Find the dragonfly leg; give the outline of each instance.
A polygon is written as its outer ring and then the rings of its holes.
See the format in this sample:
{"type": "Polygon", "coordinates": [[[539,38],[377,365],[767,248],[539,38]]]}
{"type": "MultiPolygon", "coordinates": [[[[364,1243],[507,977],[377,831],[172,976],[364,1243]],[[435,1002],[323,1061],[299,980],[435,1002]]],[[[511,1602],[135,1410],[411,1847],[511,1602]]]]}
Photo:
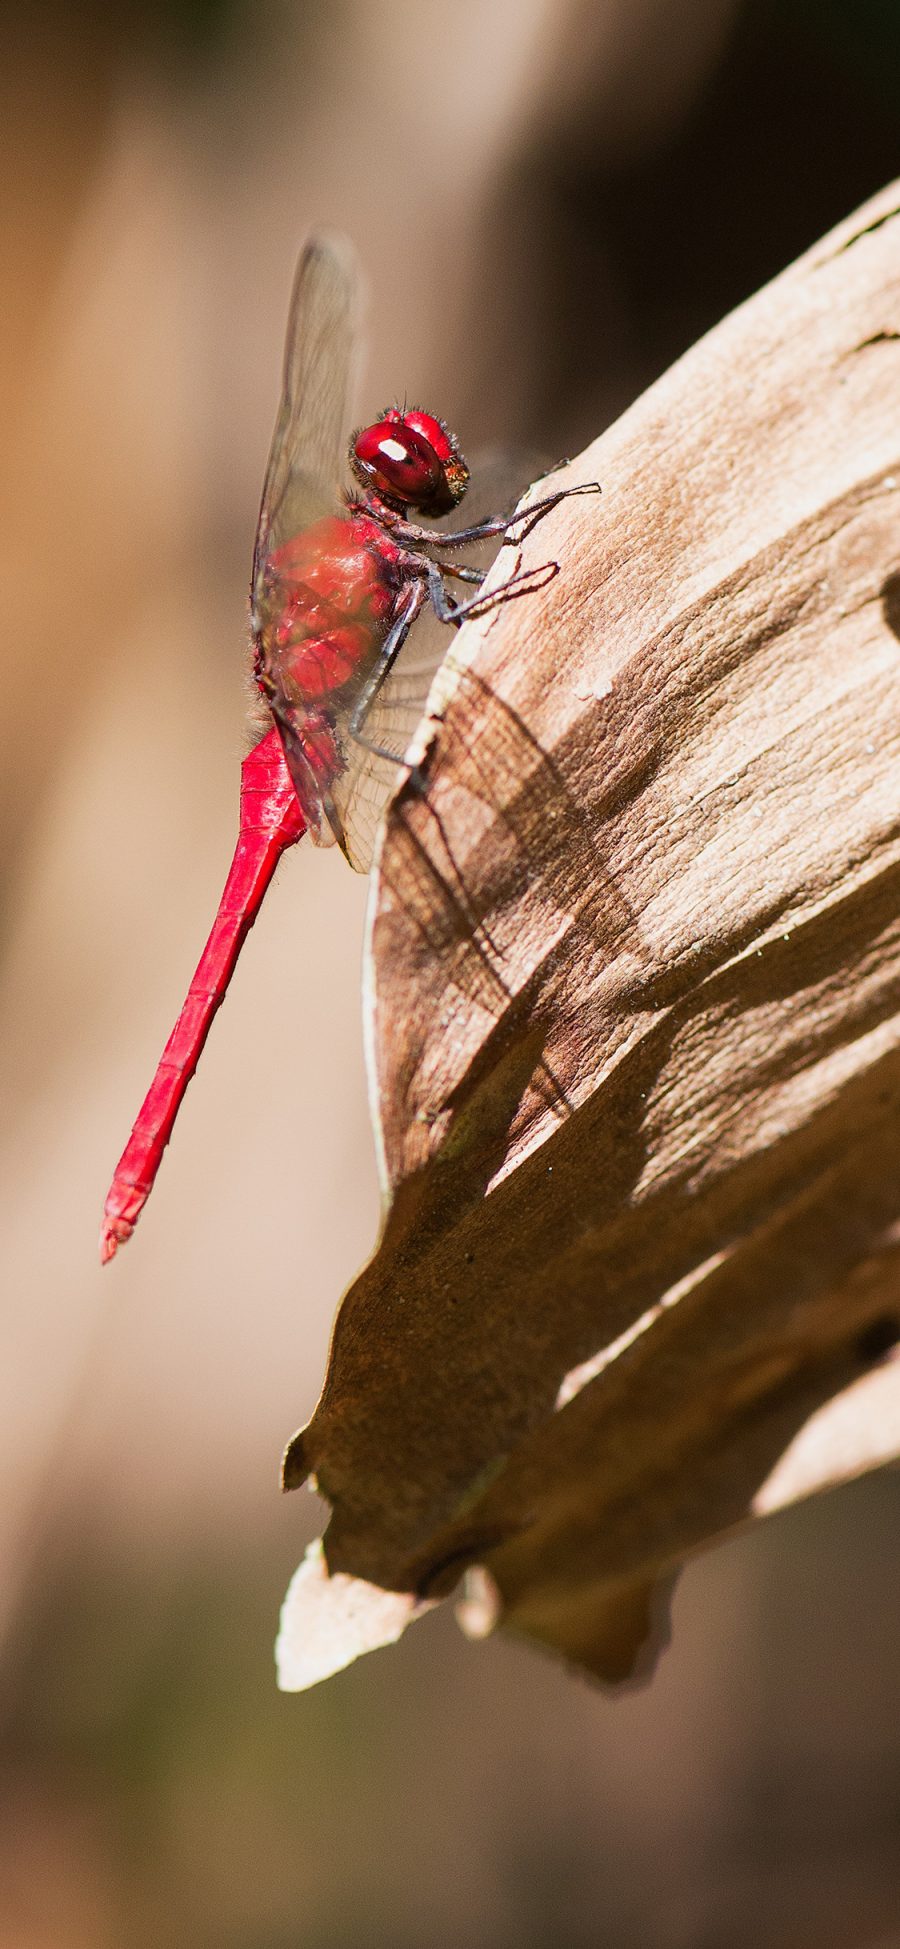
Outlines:
{"type": "Polygon", "coordinates": [[[458,580],[480,585],[485,579],[487,571],[457,564],[437,560],[435,566],[441,571],[442,575],[448,575],[458,580]]]}
{"type": "MultiPolygon", "coordinates": [[[[402,543],[417,548],[439,544],[443,550],[451,550],[506,533],[511,527],[518,528],[519,524],[541,518],[566,499],[584,494],[602,492],[599,482],[588,482],[561,489],[542,497],[525,508],[505,512],[458,531],[439,533],[395,517],[390,526],[390,532],[402,543]]],[[[376,509],[376,519],[383,518],[376,509]]]]}
{"type": "Polygon", "coordinates": [[[507,600],[533,593],[547,585],[559,572],[559,564],[552,561],[516,575],[486,595],[480,590],[471,597],[458,601],[448,595],[445,589],[440,568],[434,563],[428,563],[428,595],[439,621],[458,627],[467,616],[483,613],[507,600]]]}
{"type": "Polygon", "coordinates": [[[532,526],[564,500],[587,494],[602,494],[602,488],[599,482],[585,482],[547,495],[521,509],[515,510],[507,521],[507,529],[514,527],[520,531],[511,539],[516,543],[522,540],[531,532],[532,526]]]}
{"type": "Polygon", "coordinates": [[[427,599],[425,586],[420,580],[411,585],[409,593],[384,642],[377,662],[357,700],[352,712],[348,727],[349,736],[364,749],[397,765],[403,765],[403,757],[365,737],[364,728],[366,720],[383,685],[386,680],[416,618],[427,599]]]}

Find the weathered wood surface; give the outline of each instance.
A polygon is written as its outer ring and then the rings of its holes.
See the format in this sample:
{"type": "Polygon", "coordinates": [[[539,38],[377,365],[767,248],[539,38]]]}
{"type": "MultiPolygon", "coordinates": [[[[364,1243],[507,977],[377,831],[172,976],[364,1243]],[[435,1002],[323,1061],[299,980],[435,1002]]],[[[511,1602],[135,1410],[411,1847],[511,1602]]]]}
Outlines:
{"type": "MultiPolygon", "coordinates": [[[[288,1486],[312,1470],[334,1510],[324,1544],[330,1571],[398,1591],[441,1596],[469,1563],[485,1566],[499,1617],[612,1679],[630,1672],[646,1638],[653,1588],[691,1551],[779,1502],[888,1459],[900,1449],[900,1365],[872,1366],[889,1346],[900,1301],[900,185],[893,185],[698,344],[564,474],[603,487],[537,523],[519,551],[524,566],[559,561],[549,587],[467,624],[441,677],[426,738],[427,801],[402,788],[390,814],[372,896],[366,1011],[388,1203],[382,1243],[340,1310],[322,1402],[285,1459],[288,1486]]],[[[301,1683],[305,1578],[296,1589],[281,1638],[282,1683],[301,1683]]],[[[520,560],[506,548],[494,579],[520,560]]]]}

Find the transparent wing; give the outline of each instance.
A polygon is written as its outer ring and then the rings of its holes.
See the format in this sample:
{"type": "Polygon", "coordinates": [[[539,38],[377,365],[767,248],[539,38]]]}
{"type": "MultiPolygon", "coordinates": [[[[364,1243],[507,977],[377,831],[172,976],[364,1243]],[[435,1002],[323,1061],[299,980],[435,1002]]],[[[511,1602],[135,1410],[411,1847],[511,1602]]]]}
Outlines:
{"type": "Polygon", "coordinates": [[[369,872],[379,823],[387,799],[397,783],[401,764],[423,715],[431,681],[454,636],[429,611],[416,621],[405,646],[366,716],[365,739],[392,754],[394,761],[378,756],[350,738],[346,725],[342,726],[342,743],[347,766],[334,787],[334,799],[343,830],[342,847],[351,865],[359,872],[369,872]]]}
{"type": "Polygon", "coordinates": [[[348,241],[337,233],[324,232],[311,235],[300,255],[294,281],[286,338],[282,392],[267,466],[254,551],[252,595],[254,611],[260,610],[265,563],[272,551],[334,505],[340,475],[356,349],[360,307],[360,281],[355,255],[348,241]]]}

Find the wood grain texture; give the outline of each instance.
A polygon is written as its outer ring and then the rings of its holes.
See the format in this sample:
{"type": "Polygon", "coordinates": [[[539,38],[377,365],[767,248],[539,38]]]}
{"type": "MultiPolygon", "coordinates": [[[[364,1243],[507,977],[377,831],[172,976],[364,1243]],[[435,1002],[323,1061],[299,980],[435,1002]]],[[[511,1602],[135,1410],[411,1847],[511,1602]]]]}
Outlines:
{"type": "Polygon", "coordinates": [[[560,478],[603,485],[542,520],[494,569],[559,562],[549,586],[466,625],[438,681],[424,743],[427,799],[405,785],[392,805],[372,893],[367,999],[370,1060],[388,1203],[380,1249],[342,1304],[320,1407],[285,1459],[289,1487],[313,1471],[333,1510],[325,1546],[330,1569],[425,1598],[443,1594],[472,1562],[490,1572],[501,1618],[612,1680],[633,1672],[653,1611],[652,1591],[686,1555],[754,1515],[900,1451],[898,1370],[880,1367],[900,1304],[900,184],[881,194],[691,350],[560,478]],[[814,1416],[821,1435],[792,1477],[787,1461],[814,1416]],[[826,1402],[853,1389],[831,1453],[826,1402]]]}

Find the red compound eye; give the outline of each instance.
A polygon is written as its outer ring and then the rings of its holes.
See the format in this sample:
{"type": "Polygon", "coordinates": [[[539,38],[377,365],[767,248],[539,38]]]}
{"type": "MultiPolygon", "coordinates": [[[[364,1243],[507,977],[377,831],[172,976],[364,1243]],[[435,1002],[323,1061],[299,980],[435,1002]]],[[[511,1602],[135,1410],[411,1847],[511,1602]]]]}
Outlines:
{"type": "Polygon", "coordinates": [[[414,409],[397,416],[402,425],[420,434],[444,464],[454,457],[455,447],[454,442],[443,422],[419,409],[414,409]]]}
{"type": "Polygon", "coordinates": [[[468,469],[451,434],[441,421],[417,409],[403,413],[396,408],[388,410],[379,421],[357,434],[351,443],[350,462],[355,475],[363,484],[400,508],[414,508],[428,515],[441,515],[450,511],[462,497],[468,483],[468,469]]]}

